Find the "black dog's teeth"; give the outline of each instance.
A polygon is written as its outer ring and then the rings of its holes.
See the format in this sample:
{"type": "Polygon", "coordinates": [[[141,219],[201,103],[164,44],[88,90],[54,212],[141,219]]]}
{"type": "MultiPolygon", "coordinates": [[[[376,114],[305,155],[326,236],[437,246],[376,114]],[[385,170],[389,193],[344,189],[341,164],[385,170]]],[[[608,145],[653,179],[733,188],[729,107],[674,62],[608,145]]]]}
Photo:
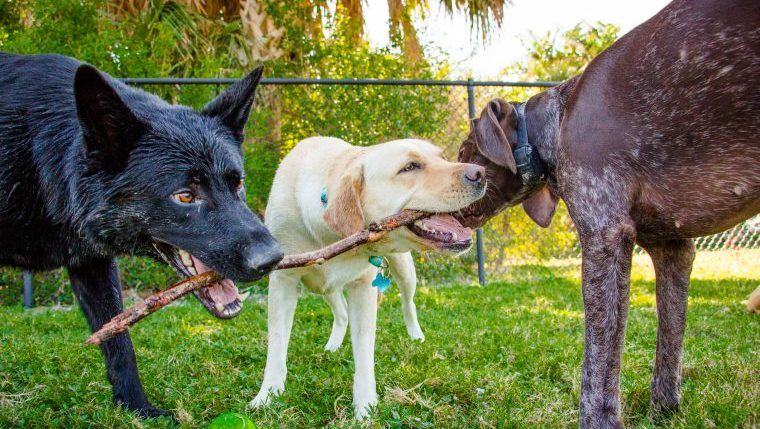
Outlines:
{"type": "Polygon", "coordinates": [[[190,254],[185,251],[180,249],[178,252],[178,256],[181,264],[190,275],[197,275],[197,270],[195,266],[194,262],[190,254]]]}

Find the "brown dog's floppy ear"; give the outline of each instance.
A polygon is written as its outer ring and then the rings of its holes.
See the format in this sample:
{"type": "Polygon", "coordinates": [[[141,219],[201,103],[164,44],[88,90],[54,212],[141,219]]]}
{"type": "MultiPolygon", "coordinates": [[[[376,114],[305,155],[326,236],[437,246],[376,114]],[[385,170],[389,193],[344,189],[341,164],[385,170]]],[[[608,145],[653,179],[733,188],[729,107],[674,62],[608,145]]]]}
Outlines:
{"type": "Polygon", "coordinates": [[[545,184],[544,186],[528,198],[522,202],[523,208],[530,218],[540,226],[544,228],[548,227],[550,224],[556,209],[558,201],[558,199],[549,189],[545,184]]]}
{"type": "Polygon", "coordinates": [[[481,154],[494,163],[510,170],[513,174],[517,174],[516,163],[508,140],[499,122],[498,118],[502,115],[500,102],[496,100],[491,100],[483,110],[479,121],[473,123],[476,135],[476,144],[478,149],[481,154]]]}
{"type": "Polygon", "coordinates": [[[360,231],[364,228],[364,219],[361,201],[361,195],[363,188],[363,173],[361,167],[357,167],[351,172],[346,173],[341,178],[339,183],[332,189],[328,188],[327,199],[327,208],[323,215],[323,218],[329,228],[343,237],[347,236],[360,231]]]}

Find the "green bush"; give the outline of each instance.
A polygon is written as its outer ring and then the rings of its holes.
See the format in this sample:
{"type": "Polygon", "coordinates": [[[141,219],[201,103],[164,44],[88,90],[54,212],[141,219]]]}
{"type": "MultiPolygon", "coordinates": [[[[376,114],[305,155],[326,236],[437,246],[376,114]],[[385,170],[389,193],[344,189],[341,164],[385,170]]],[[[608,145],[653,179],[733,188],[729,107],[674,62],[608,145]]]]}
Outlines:
{"type": "MultiPolygon", "coordinates": [[[[0,2],[0,50],[18,53],[55,53],[72,56],[90,63],[116,77],[239,77],[251,68],[251,59],[239,57],[242,44],[241,22],[206,18],[172,1],[153,0],[144,11],[134,14],[116,14],[106,0],[5,0],[0,2]]],[[[370,145],[396,138],[419,137],[443,146],[452,159],[469,128],[465,88],[425,87],[306,85],[261,87],[248,127],[245,148],[247,202],[256,212],[263,213],[274,173],[282,157],[301,139],[315,135],[328,135],[342,138],[356,145],[370,145]]],[[[367,43],[353,44],[349,32],[336,18],[325,14],[323,22],[329,36],[314,38],[301,24],[310,8],[290,2],[266,1],[267,13],[285,29],[283,49],[289,53],[278,60],[265,62],[265,76],[332,78],[444,78],[449,72],[447,63],[427,60],[412,66],[404,58],[395,38],[388,47],[373,49],[367,43]]],[[[494,219],[485,229],[488,270],[499,269],[516,257],[545,258],[573,246],[574,235],[567,212],[561,207],[550,231],[540,230],[517,207],[494,219]]],[[[533,44],[535,53],[527,69],[518,69],[532,79],[546,79],[556,75],[551,63],[565,71],[573,58],[583,62],[602,41],[611,41],[611,30],[582,32],[580,27],[564,36],[569,40],[593,39],[590,43],[566,44],[562,55],[555,55],[548,36],[533,44]],[[566,46],[585,46],[588,52],[581,55],[566,46]],[[540,75],[550,69],[551,76],[540,75]]],[[[422,282],[433,284],[472,280],[475,274],[475,257],[473,251],[463,256],[417,255],[422,282]]],[[[166,267],[146,259],[125,258],[122,264],[125,284],[141,290],[149,286],[164,286],[173,278],[166,267]]],[[[216,85],[152,86],[143,87],[171,102],[200,108],[224,88],[216,85]]],[[[38,276],[38,303],[71,302],[71,296],[61,271],[38,276]]],[[[20,301],[20,275],[13,269],[0,269],[0,304],[20,301]]],[[[477,109],[496,94],[511,100],[522,100],[537,90],[513,89],[493,92],[477,88],[477,109]]]]}

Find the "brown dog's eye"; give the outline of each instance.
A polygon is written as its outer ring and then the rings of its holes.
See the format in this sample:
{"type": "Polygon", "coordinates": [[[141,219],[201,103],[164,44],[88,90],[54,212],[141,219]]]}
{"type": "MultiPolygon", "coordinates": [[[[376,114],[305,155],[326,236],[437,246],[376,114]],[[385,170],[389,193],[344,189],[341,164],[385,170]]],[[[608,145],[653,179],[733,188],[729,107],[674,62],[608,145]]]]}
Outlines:
{"type": "Polygon", "coordinates": [[[192,192],[186,191],[181,191],[183,192],[178,192],[172,195],[172,198],[177,202],[183,204],[189,204],[194,202],[195,198],[192,192]]]}
{"type": "Polygon", "coordinates": [[[421,169],[421,164],[417,162],[413,161],[412,161],[402,168],[399,172],[399,174],[402,173],[411,171],[419,169],[421,169]]]}

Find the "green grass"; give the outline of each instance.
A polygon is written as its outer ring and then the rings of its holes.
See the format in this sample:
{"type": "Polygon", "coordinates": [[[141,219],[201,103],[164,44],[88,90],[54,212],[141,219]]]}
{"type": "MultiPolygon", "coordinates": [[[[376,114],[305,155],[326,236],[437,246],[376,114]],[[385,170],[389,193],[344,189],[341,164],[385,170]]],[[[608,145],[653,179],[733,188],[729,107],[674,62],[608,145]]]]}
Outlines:
{"type": "MultiPolygon", "coordinates": [[[[376,427],[577,427],[583,332],[583,317],[577,262],[563,262],[542,266],[519,266],[485,286],[461,285],[420,288],[416,299],[426,342],[416,344],[406,337],[395,292],[388,295],[380,307],[376,360],[380,403],[370,424],[376,427]]],[[[299,303],[289,357],[289,372],[286,392],[266,411],[245,411],[245,406],[257,392],[265,363],[266,314],[262,299],[250,300],[241,316],[228,322],[213,319],[195,300],[165,309],[137,325],[132,332],[145,389],[155,405],[175,410],[182,427],[204,427],[211,418],[227,410],[246,412],[261,427],[354,427],[351,405],[352,361],[348,339],[336,355],[321,351],[331,328],[330,310],[320,297],[306,296],[299,303]]],[[[740,256],[729,254],[700,255],[692,280],[685,344],[682,410],[658,427],[694,428],[707,427],[757,427],[760,423],[760,316],[747,313],[740,302],[760,283],[760,254],[751,251],[740,256]]],[[[142,421],[110,404],[110,393],[99,349],[81,345],[87,334],[86,323],[78,310],[45,308],[29,311],[7,306],[0,309],[0,427],[138,427],[153,428],[172,427],[167,420],[142,421]]],[[[631,303],[622,372],[622,400],[627,427],[656,427],[647,417],[656,327],[652,273],[644,256],[637,257],[631,290],[631,303]]]]}

